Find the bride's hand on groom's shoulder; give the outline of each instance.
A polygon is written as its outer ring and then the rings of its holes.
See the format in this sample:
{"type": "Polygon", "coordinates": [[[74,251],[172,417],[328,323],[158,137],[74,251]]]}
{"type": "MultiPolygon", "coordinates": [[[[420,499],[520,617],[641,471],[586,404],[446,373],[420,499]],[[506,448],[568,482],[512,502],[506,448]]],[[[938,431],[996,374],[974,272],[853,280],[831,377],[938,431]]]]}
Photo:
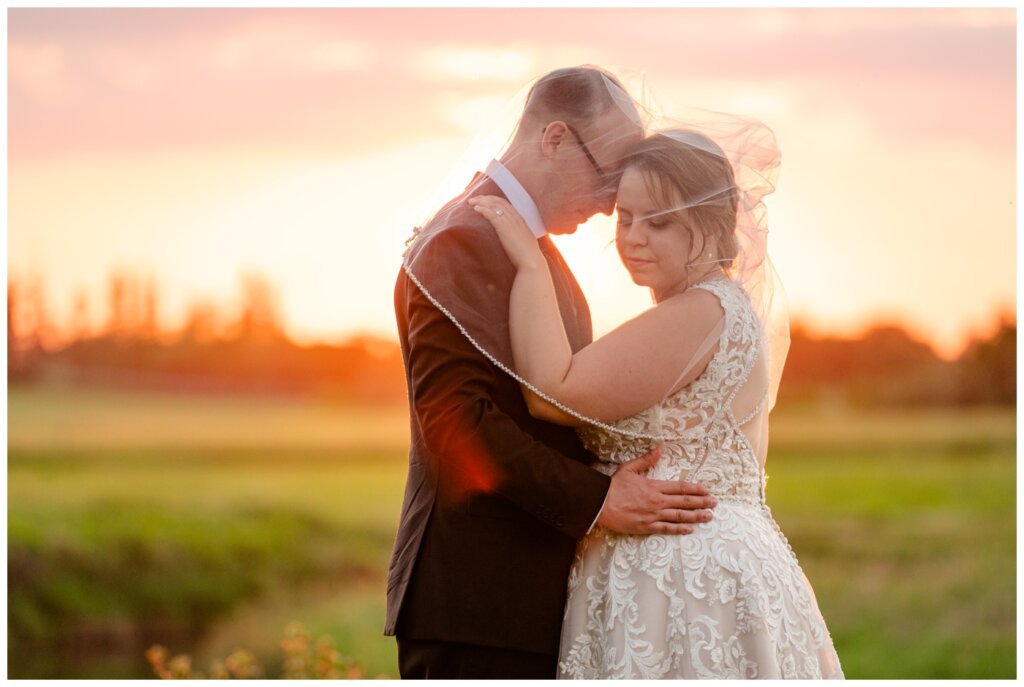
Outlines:
{"type": "Polygon", "coordinates": [[[521,216],[508,201],[497,196],[482,195],[471,198],[466,202],[476,211],[491,222],[495,229],[497,235],[509,258],[517,270],[530,267],[547,269],[546,263],[536,238],[521,216]]]}
{"type": "Polygon", "coordinates": [[[626,534],[691,534],[697,524],[710,521],[712,517],[710,510],[715,507],[716,501],[702,485],[688,482],[651,480],[642,475],[657,462],[661,449],[655,449],[646,455],[623,464],[613,477],[604,506],[598,519],[598,524],[607,529],[626,534]]]}

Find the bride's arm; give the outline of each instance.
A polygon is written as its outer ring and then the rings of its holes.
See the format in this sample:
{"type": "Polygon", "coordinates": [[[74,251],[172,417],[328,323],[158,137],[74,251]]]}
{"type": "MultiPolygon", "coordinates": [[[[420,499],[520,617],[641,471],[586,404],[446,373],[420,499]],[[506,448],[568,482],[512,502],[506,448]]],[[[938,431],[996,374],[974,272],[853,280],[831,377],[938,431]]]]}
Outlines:
{"type": "MultiPolygon", "coordinates": [[[[573,355],[558,306],[556,294],[547,262],[538,249],[536,258],[518,264],[510,295],[510,335],[514,361],[518,372],[540,390],[560,401],[555,380],[561,378],[572,363],[573,355]]],[[[520,385],[531,416],[550,422],[570,426],[578,426],[584,423],[545,400],[524,385],[520,385]]]]}
{"type": "Polygon", "coordinates": [[[565,412],[536,394],[526,386],[521,385],[521,390],[531,416],[555,424],[574,427],[585,426],[586,422],[565,412]]]}
{"type": "MultiPolygon", "coordinates": [[[[543,392],[582,414],[607,422],[641,412],[698,376],[715,352],[724,314],[715,295],[698,288],[674,297],[626,323],[573,355],[567,338],[547,264],[533,235],[506,201],[493,197],[480,197],[472,205],[493,223],[517,271],[510,297],[510,331],[514,359],[518,372],[543,392]]],[[[577,420],[531,394],[526,397],[532,414],[557,422],[571,417],[574,425],[577,420]]]]}
{"type": "MultiPolygon", "coordinates": [[[[510,293],[509,324],[514,363],[520,375],[548,394],[553,396],[545,382],[559,375],[559,371],[568,367],[573,355],[558,305],[555,291],[548,266],[537,241],[518,213],[505,200],[492,196],[470,198],[469,204],[495,224],[500,239],[517,271],[510,293]],[[546,349],[538,361],[530,353],[531,344],[542,344],[546,349]],[[539,329],[531,337],[526,331],[535,326],[539,329]],[[495,211],[500,209],[503,214],[498,216],[495,211]]],[[[551,422],[568,426],[578,426],[584,423],[540,397],[525,385],[519,386],[532,416],[551,422]]]]}

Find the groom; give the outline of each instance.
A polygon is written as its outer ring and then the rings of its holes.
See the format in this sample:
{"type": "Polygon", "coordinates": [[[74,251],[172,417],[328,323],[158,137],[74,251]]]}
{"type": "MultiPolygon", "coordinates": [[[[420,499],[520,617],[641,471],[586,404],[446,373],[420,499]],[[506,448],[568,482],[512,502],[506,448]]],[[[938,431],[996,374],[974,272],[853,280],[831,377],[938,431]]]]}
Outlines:
{"type": "Polygon", "coordinates": [[[388,574],[386,634],[396,636],[402,678],[554,678],[569,571],[577,542],[596,524],[625,534],[685,533],[692,523],[706,521],[713,503],[699,485],[649,480],[640,475],[658,459],[653,453],[625,465],[611,478],[587,466],[596,459],[582,447],[573,429],[539,421],[530,415],[517,382],[482,354],[466,336],[490,337],[484,348],[504,361],[512,358],[507,326],[510,289],[514,272],[489,222],[465,204],[469,197],[488,194],[506,197],[537,234],[557,285],[559,304],[574,351],[592,341],[589,309],[571,272],[546,233],[570,233],[595,213],[612,214],[621,159],[644,135],[631,100],[613,76],[591,66],[555,70],[533,86],[509,150],[430,221],[424,232],[439,231],[415,264],[414,275],[448,313],[441,312],[403,270],[397,278],[395,303],[410,400],[411,432],[410,463],[400,523],[388,574]],[[487,321],[461,333],[448,315],[465,324],[481,312],[487,321]]]}

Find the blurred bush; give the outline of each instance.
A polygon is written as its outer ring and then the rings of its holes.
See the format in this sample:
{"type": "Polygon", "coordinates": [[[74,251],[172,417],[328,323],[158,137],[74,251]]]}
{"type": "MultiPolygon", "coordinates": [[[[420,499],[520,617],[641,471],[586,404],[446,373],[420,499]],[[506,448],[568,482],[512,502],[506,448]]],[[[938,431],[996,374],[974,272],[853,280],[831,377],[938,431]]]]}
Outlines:
{"type": "MultiPolygon", "coordinates": [[[[284,668],[282,678],[291,680],[312,679],[362,679],[365,675],[365,668],[353,659],[341,655],[334,647],[334,639],[327,635],[319,637],[315,643],[311,643],[309,633],[301,623],[293,622],[286,627],[285,636],[280,645],[284,655],[284,668]]],[[[224,659],[212,661],[208,677],[212,679],[257,679],[265,677],[265,671],[249,650],[237,649],[224,659]]],[[[208,676],[193,670],[191,657],[186,654],[180,654],[168,659],[167,649],[160,645],[154,645],[147,650],[145,656],[156,675],[162,679],[200,679],[208,676]]]]}

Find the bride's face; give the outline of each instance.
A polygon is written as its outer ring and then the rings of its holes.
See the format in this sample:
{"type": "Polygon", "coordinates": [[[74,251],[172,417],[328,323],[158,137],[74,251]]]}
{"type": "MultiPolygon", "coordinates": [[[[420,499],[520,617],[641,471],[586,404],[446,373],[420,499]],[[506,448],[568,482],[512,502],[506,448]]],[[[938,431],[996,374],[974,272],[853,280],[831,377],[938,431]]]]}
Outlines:
{"type": "Polygon", "coordinates": [[[693,256],[690,234],[673,214],[666,214],[660,200],[653,198],[641,173],[635,167],[629,167],[624,172],[618,189],[616,243],[620,257],[637,285],[651,287],[658,301],[685,290],[687,284],[687,266],[693,256]]]}

